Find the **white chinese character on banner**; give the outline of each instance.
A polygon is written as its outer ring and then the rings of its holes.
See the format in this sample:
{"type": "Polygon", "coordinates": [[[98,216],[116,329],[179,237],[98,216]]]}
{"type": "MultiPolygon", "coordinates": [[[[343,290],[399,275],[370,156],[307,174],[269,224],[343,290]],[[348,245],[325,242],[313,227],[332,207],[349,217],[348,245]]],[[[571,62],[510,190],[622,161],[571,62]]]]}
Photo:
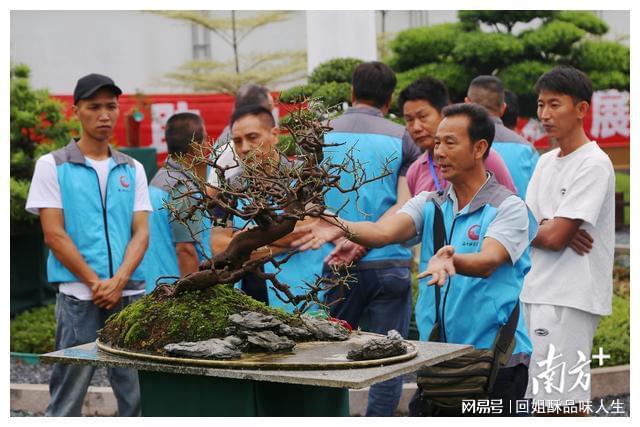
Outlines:
{"type": "Polygon", "coordinates": [[[151,104],[151,111],[152,147],[156,148],[158,153],[163,153],[168,152],[164,135],[166,122],[173,114],[183,112],[189,112],[200,115],[200,110],[190,110],[186,101],[178,101],[174,107],[174,103],[155,103],[151,104]]]}
{"type": "Polygon", "coordinates": [[[594,92],[592,99],[592,118],[591,135],[595,138],[608,138],[617,134],[626,137],[630,137],[630,123],[629,92],[620,92],[613,89],[611,90],[594,92]]]}
{"type": "Polygon", "coordinates": [[[544,129],[541,124],[537,119],[530,118],[522,129],[521,132],[524,138],[528,140],[529,142],[534,143],[538,140],[545,136],[544,129]]]}

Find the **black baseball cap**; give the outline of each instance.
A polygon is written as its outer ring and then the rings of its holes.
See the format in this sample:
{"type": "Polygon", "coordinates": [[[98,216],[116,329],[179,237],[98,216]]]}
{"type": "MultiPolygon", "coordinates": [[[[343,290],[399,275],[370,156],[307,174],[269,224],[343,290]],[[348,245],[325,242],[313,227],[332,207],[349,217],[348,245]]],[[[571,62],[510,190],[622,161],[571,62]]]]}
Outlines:
{"type": "Polygon", "coordinates": [[[122,94],[121,89],[117,86],[111,78],[100,74],[92,73],[79,79],[74,90],[74,105],[76,105],[79,100],[89,98],[95,94],[99,90],[103,88],[110,88],[117,97],[122,94]]]}

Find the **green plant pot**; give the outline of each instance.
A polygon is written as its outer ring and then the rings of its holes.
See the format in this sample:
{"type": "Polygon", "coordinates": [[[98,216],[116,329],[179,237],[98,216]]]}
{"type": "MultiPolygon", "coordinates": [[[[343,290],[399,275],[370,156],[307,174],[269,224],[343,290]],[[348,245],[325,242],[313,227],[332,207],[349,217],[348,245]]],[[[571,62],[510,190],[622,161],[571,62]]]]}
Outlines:
{"type": "Polygon", "coordinates": [[[55,289],[47,282],[46,273],[46,262],[48,250],[45,246],[40,224],[36,222],[32,224],[12,224],[10,235],[10,311],[13,316],[29,308],[50,303],[55,300],[55,289]]]}
{"type": "Polygon", "coordinates": [[[19,360],[28,365],[34,365],[39,363],[40,361],[40,355],[38,354],[30,353],[10,352],[10,357],[15,358],[19,360]]]}

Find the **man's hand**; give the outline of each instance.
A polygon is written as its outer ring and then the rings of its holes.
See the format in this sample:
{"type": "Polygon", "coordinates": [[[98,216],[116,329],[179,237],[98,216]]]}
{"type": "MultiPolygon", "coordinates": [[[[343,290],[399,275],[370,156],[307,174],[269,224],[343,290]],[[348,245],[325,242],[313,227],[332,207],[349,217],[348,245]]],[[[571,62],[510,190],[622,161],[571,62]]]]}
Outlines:
{"type": "Polygon", "coordinates": [[[568,246],[572,249],[579,255],[584,255],[590,252],[593,246],[593,238],[589,234],[589,233],[582,229],[579,229],[575,234],[571,241],[569,242],[568,246]]]}
{"type": "Polygon", "coordinates": [[[366,254],[367,250],[364,246],[358,244],[350,241],[343,237],[336,242],[333,242],[337,245],[332,252],[324,259],[324,262],[331,266],[344,266],[349,265],[353,262],[358,260],[366,254]]]}
{"type": "Polygon", "coordinates": [[[119,278],[115,277],[104,280],[92,285],[93,301],[97,306],[108,310],[114,308],[119,302],[122,296],[122,291],[124,287],[119,278]]]}
{"type": "Polygon", "coordinates": [[[449,245],[443,247],[429,260],[427,269],[418,275],[417,278],[420,279],[431,275],[432,277],[427,284],[430,285],[436,284],[440,286],[444,285],[448,276],[452,276],[456,274],[453,259],[455,250],[453,246],[449,245]]]}
{"type": "Polygon", "coordinates": [[[327,219],[321,217],[318,221],[314,221],[313,223],[301,226],[293,231],[302,234],[302,236],[291,243],[292,247],[296,248],[300,251],[304,251],[310,249],[319,249],[324,243],[336,240],[345,236],[345,231],[337,225],[336,226],[338,219],[333,218],[327,219]]]}

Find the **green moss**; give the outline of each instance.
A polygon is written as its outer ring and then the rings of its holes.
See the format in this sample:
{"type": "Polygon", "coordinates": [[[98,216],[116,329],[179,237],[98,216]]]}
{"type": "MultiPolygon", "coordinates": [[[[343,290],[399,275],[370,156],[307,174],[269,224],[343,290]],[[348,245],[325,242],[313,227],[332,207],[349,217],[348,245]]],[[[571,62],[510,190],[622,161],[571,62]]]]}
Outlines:
{"type": "Polygon", "coordinates": [[[136,350],[161,352],[165,344],[181,341],[196,341],[225,336],[225,329],[230,326],[229,315],[246,310],[255,311],[273,315],[287,323],[292,324],[299,322],[297,318],[281,310],[273,309],[233,289],[232,285],[218,285],[205,290],[188,292],[174,298],[160,298],[154,295],[145,296],[109,319],[100,334],[100,339],[116,346],[136,350]]]}

